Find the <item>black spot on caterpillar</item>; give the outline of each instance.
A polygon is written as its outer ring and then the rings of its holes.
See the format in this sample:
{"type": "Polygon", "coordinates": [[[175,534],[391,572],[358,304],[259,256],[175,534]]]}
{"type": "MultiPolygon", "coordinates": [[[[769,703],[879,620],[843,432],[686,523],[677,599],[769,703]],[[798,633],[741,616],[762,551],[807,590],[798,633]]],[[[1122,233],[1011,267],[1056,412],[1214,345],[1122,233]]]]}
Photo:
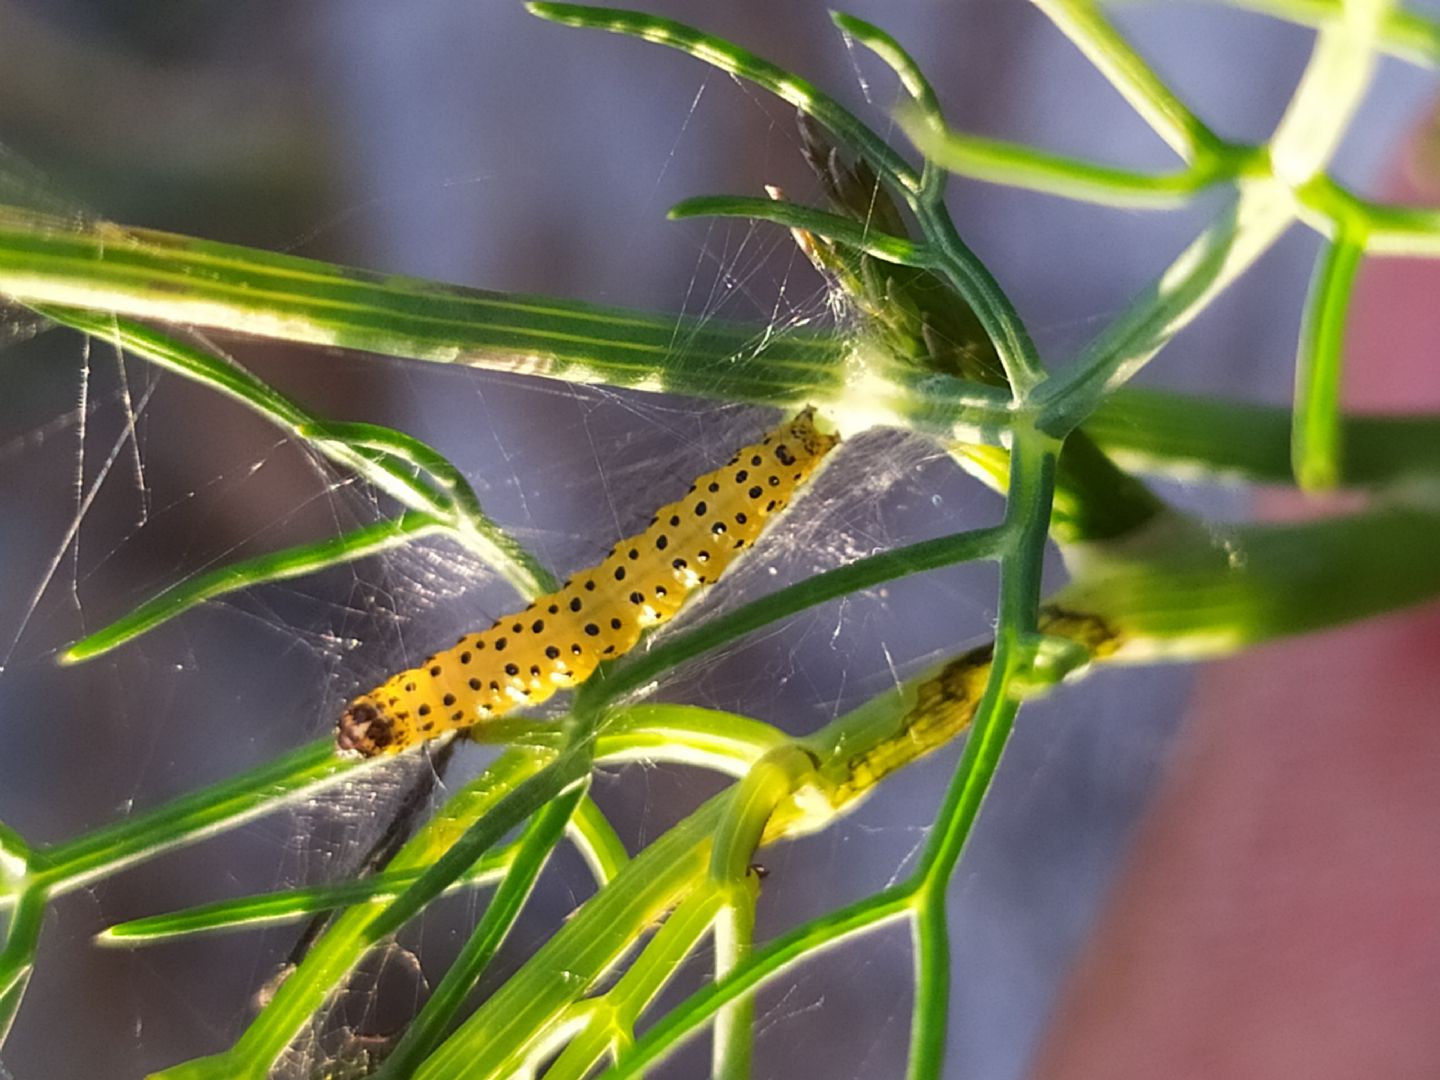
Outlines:
{"type": "Polygon", "coordinates": [[[550,617],[527,624],[508,614],[485,631],[464,636],[454,646],[429,658],[424,665],[400,672],[375,689],[352,700],[337,723],[337,748],[367,756],[399,752],[448,730],[469,727],[521,707],[537,704],[561,689],[585,682],[602,660],[620,656],[634,647],[645,629],[667,622],[698,587],[714,580],[755,540],[840,440],[817,429],[813,409],[806,409],[755,445],[742,448],[727,465],[699,478],[685,497],[658,510],[644,531],[619,543],[597,567],[575,574],[558,592],[538,599],[526,609],[544,609],[550,617]],[[785,468],[758,486],[734,463],[749,460],[755,468],[771,459],[785,468]],[[443,705],[446,716],[433,716],[443,705]]]}

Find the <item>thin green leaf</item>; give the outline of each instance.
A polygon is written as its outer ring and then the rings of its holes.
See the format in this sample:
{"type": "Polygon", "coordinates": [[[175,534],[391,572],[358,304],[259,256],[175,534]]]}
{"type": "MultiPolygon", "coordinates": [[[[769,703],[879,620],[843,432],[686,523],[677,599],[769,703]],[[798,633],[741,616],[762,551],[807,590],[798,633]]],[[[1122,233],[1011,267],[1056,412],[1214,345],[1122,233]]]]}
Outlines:
{"type": "MultiPolygon", "coordinates": [[[[596,881],[597,885],[603,887],[615,878],[629,861],[629,855],[623,843],[608,819],[587,793],[580,801],[568,824],[570,838],[580,852],[596,881]]],[[[605,741],[602,736],[597,749],[597,757],[603,757],[605,741]]]]}
{"type": "Polygon", "coordinates": [[[879,175],[897,189],[897,194],[918,192],[920,180],[905,160],[833,98],[804,79],[731,42],[676,21],[634,11],[536,0],[526,4],[527,9],[539,17],[562,24],[623,34],[677,49],[732,75],[752,82],[804,112],[867,159],[879,175]]]}
{"type": "Polygon", "coordinates": [[[1340,479],[1342,461],[1340,399],[1342,386],[1345,328],[1355,277],[1365,252],[1364,237],[1342,233],[1328,246],[1317,263],[1305,314],[1296,364],[1294,417],[1291,450],[1295,479],[1306,490],[1326,490],[1336,486],[1340,479]]]}
{"type": "Polygon", "coordinates": [[[323,422],[302,425],[300,432],[306,438],[384,451],[429,474],[454,499],[455,509],[451,524],[455,538],[479,554],[486,563],[498,571],[527,600],[558,589],[559,581],[525,549],[485,514],[473,489],[461,472],[440,453],[417,439],[391,428],[365,423],[343,422],[323,422]]]}
{"type": "Polygon", "coordinates": [[[1131,209],[1165,209],[1183,205],[1205,188],[1228,181],[1243,170],[1251,160],[1245,151],[1227,153],[1175,172],[1160,174],[1145,174],[1062,155],[1010,142],[948,129],[936,129],[912,112],[903,110],[897,115],[902,128],[925,158],[955,174],[992,183],[1093,204],[1131,209]]]}
{"type": "Polygon", "coordinates": [[[677,220],[695,217],[736,217],[773,222],[792,229],[800,229],[843,244],[888,262],[909,266],[926,267],[935,265],[935,260],[923,247],[905,238],[886,235],[850,218],[780,200],[735,196],[702,196],[684,200],[669,211],[669,217],[677,220]]]}
{"type": "Polygon", "coordinates": [[[846,343],[832,334],[770,333],[764,327],[730,323],[718,319],[646,314],[548,298],[485,291],[359,270],[292,256],[104,222],[81,224],[14,207],[0,207],[0,293],[30,305],[54,304],[326,346],[562,379],[571,383],[645,387],[693,396],[788,406],[796,402],[829,400],[842,384],[837,368],[846,343]],[[764,364],[734,364],[762,355],[764,364]]]}
{"type": "Polygon", "coordinates": [[[1185,161],[1194,162],[1219,149],[1223,143],[1165,84],[1113,25],[1093,0],[1036,0],[1036,4],[1111,83],[1149,126],[1185,161]]]}
{"type": "Polygon", "coordinates": [[[61,664],[79,663],[110,651],[201,604],[234,591],[298,577],[407,544],[424,536],[447,531],[446,524],[425,513],[407,511],[397,519],[378,522],[331,538],[236,562],[178,583],[111,624],[71,645],[59,657],[61,664]]]}
{"type": "MultiPolygon", "coordinates": [[[[1184,478],[1205,477],[1236,482],[1284,484],[1293,480],[1290,452],[1291,411],[1283,408],[1129,387],[1118,390],[1087,421],[1084,428],[1107,452],[1131,468],[1184,478]]],[[[1352,415],[1341,417],[1339,484],[1349,487],[1389,487],[1415,477],[1440,472],[1440,416],[1404,415],[1352,415]]]]}
{"type": "Polygon", "coordinates": [[[907,886],[895,886],[811,921],[779,937],[753,953],[724,979],[707,985],[650,1028],[620,1058],[606,1080],[628,1080],[638,1076],[699,1033],[704,1023],[725,1005],[756,990],[818,952],[838,947],[853,937],[880,929],[911,913],[911,892],[907,886]]]}
{"type": "MultiPolygon", "coordinates": [[[[113,924],[95,936],[98,945],[132,948],[199,934],[244,930],[266,925],[286,923],[336,908],[391,899],[418,880],[420,870],[385,871],[348,882],[299,888],[214,902],[113,924]]],[[[515,855],[513,844],[481,858],[455,887],[486,885],[499,879],[515,855]]]]}
{"type": "MultiPolygon", "coordinates": [[[[320,422],[295,402],[231,362],[147,326],[110,314],[42,304],[33,308],[53,321],[100,339],[159,366],[219,392],[252,410],[283,429],[303,437],[304,429],[320,422]]],[[[352,470],[410,508],[445,516],[446,503],[437,499],[435,493],[387,459],[360,453],[346,443],[330,442],[317,448],[333,461],[352,470]]]]}
{"type": "MultiPolygon", "coordinates": [[[[932,129],[944,129],[945,122],[938,98],[931,84],[919,66],[898,41],[879,27],[855,16],[840,12],[831,11],[832,20],[842,31],[877,55],[894,71],[911,100],[911,109],[924,125],[932,129]]],[[[944,174],[935,168],[933,162],[927,159],[923,168],[918,195],[920,203],[943,212],[944,174]]]]}
{"type": "Polygon", "coordinates": [[[377,1073],[377,1080],[406,1080],[442,1040],[462,1005],[481,977],[511,929],[578,804],[586,795],[586,785],[579,785],[557,797],[538,812],[520,838],[514,858],[476,928],[377,1073]]]}
{"type": "Polygon", "coordinates": [[[546,768],[556,757],[513,749],[501,755],[485,772],[461,789],[408,841],[391,863],[391,871],[419,870],[417,881],[388,904],[353,907],[336,918],[229,1050],[156,1073],[162,1080],[267,1080],[275,1062],[370,948],[401,927],[417,910],[463,875],[504,831],[515,826],[557,791],[557,772],[546,768]]]}
{"type": "Polygon", "coordinates": [[[362,768],[379,768],[386,763],[375,758],[366,763],[337,755],[333,739],[326,737],[242,774],[189,794],[160,807],[36,853],[36,860],[43,860],[33,877],[53,895],[59,895],[176,848],[203,839],[284,807],[290,800],[312,797],[318,791],[362,768]]]}
{"type": "Polygon", "coordinates": [[[430,514],[451,526],[457,540],[475,552],[529,600],[556,587],[553,577],[484,514],[476,496],[459,471],[434,449],[404,433],[374,424],[342,424],[323,421],[232,362],[133,321],[73,309],[41,306],[36,309],[50,319],[108,341],[155,364],[225,394],[281,427],[312,443],[320,453],[365,478],[411,510],[430,514]],[[407,468],[421,469],[437,480],[448,494],[440,494],[407,472],[407,468]]]}

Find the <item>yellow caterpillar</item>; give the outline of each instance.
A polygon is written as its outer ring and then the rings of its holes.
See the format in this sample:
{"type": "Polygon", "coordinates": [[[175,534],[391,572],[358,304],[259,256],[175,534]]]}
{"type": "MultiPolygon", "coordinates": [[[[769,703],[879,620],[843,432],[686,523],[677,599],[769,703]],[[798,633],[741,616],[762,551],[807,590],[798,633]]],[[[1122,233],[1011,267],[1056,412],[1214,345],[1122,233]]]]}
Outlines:
{"type": "Polygon", "coordinates": [[[467,728],[515,709],[543,702],[558,690],[584,682],[600,663],[632,650],[644,629],[669,621],[695,589],[716,578],[760,535],[768,519],[779,513],[840,439],[817,428],[813,409],[806,409],[755,444],[742,449],[723,467],[698,478],[684,498],[660,508],[644,531],[619,543],[598,566],[575,575],[558,590],[479,633],[463,635],[456,644],[351,701],[337,723],[337,747],[367,756],[399,752],[451,729],[467,728]]]}

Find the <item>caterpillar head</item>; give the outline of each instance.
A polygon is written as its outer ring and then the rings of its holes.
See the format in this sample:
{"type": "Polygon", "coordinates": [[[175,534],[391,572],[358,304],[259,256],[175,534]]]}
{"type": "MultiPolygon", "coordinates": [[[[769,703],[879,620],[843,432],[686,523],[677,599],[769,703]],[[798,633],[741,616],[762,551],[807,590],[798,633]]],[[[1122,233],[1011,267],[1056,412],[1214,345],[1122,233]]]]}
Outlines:
{"type": "Polygon", "coordinates": [[[371,757],[388,752],[396,752],[404,747],[396,740],[395,721],[372,695],[362,695],[352,701],[341,715],[336,726],[336,745],[341,752],[357,752],[364,757],[371,757]]]}
{"type": "Polygon", "coordinates": [[[823,457],[841,441],[838,432],[830,421],[817,415],[814,406],[807,406],[787,425],[790,436],[798,441],[804,448],[807,454],[812,457],[823,457]]]}

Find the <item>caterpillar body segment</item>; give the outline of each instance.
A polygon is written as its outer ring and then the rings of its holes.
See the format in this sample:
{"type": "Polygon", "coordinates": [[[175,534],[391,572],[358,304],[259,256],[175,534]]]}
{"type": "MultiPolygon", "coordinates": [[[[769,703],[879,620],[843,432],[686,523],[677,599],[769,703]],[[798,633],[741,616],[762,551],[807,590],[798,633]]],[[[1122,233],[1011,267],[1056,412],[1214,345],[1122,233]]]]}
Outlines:
{"type": "Polygon", "coordinates": [[[500,618],[488,630],[463,636],[456,644],[351,701],[337,723],[337,747],[366,756],[399,752],[450,730],[470,727],[515,709],[541,703],[557,691],[584,682],[601,662],[623,655],[635,646],[644,630],[670,620],[695,590],[713,581],[759,537],[769,519],[780,513],[840,438],[817,428],[813,409],[808,408],[757,443],[740,449],[726,465],[698,478],[684,497],[659,509],[644,531],[618,543],[599,565],[575,575],[556,592],[539,599],[520,612],[500,618]]]}

